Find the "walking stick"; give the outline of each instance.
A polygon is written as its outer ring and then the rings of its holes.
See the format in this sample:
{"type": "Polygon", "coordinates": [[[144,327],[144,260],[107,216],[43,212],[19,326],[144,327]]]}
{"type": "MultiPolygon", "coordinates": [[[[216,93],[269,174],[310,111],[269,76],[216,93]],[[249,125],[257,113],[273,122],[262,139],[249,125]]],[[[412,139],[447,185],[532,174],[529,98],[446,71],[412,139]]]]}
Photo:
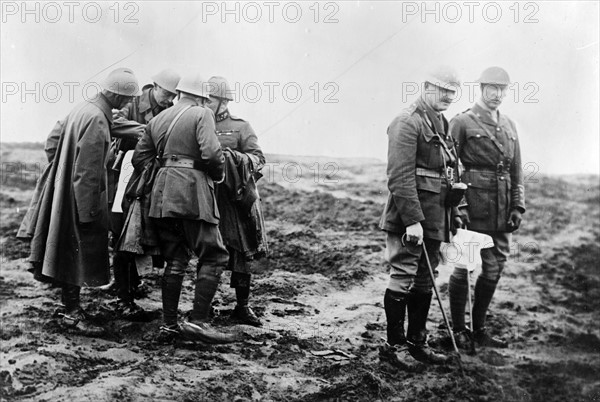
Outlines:
{"type": "Polygon", "coordinates": [[[468,268],[466,268],[467,279],[468,289],[468,302],[469,314],[470,326],[469,324],[470,330],[470,349],[469,354],[474,355],[476,354],[473,325],[473,316],[472,318],[473,310],[472,304],[471,285],[471,279],[470,272],[468,268]]]}
{"type": "Polygon", "coordinates": [[[464,368],[463,367],[460,353],[457,346],[448,318],[443,307],[435,279],[435,277],[430,261],[424,241],[423,241],[422,245],[425,255],[427,264],[435,293],[447,330],[452,342],[454,350],[458,358],[458,364],[460,368],[462,376],[465,376],[464,368]]]}

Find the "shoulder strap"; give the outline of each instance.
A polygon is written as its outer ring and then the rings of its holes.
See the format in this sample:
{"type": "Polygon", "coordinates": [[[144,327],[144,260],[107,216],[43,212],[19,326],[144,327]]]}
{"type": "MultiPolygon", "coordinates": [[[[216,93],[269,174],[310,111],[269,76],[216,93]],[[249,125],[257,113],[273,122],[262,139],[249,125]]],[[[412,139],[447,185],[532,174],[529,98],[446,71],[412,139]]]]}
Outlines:
{"type": "MultiPolygon", "coordinates": [[[[438,139],[441,144],[443,148],[442,153],[441,152],[444,165],[444,173],[448,176],[447,157],[450,161],[453,157],[457,166],[457,178],[460,182],[460,171],[458,168],[458,164],[459,162],[453,139],[452,150],[448,147],[446,142],[438,132],[435,127],[435,126],[429,117],[426,111],[422,110],[418,107],[416,107],[416,111],[425,121],[427,125],[432,131],[438,139]]],[[[446,131],[448,127],[446,121],[443,118],[442,123],[446,131]]]]}
{"type": "Polygon", "coordinates": [[[176,123],[183,114],[185,112],[192,107],[192,105],[188,105],[179,112],[175,117],[168,128],[168,129],[164,136],[160,137],[157,145],[157,149],[158,159],[162,158],[168,139],[176,123]]]}
{"type": "Polygon", "coordinates": [[[489,134],[486,128],[482,125],[480,121],[470,109],[466,114],[481,128],[487,133],[488,133],[488,136],[495,145],[504,158],[505,157],[506,157],[505,151],[502,146],[494,135],[489,135],[489,134]]]}

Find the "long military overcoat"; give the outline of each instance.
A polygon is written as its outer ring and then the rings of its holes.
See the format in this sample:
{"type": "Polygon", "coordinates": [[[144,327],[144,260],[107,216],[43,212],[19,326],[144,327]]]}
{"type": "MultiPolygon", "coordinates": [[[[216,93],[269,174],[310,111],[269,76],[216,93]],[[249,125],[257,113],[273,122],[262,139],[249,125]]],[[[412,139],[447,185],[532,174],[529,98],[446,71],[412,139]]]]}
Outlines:
{"type": "Polygon", "coordinates": [[[258,139],[250,123],[240,118],[230,115],[228,110],[216,116],[216,133],[222,147],[246,155],[247,159],[243,163],[247,164],[247,169],[251,172],[246,190],[255,192],[257,198],[248,211],[236,204],[227,190],[230,178],[226,177],[225,182],[218,185],[216,190],[218,206],[221,216],[219,226],[225,245],[232,248],[241,253],[248,259],[264,255],[268,250],[262,207],[255,181],[259,176],[260,171],[265,164],[265,157],[258,143],[258,139]]]}
{"type": "Polygon", "coordinates": [[[46,150],[49,163],[38,182],[28,211],[19,229],[18,237],[32,240],[30,261],[42,265],[42,274],[72,285],[100,286],[109,283],[108,227],[106,162],[110,141],[109,127],[112,121],[111,106],[103,95],[99,94],[95,99],[81,103],[64,119],[58,122],[47,139],[46,150]]]}

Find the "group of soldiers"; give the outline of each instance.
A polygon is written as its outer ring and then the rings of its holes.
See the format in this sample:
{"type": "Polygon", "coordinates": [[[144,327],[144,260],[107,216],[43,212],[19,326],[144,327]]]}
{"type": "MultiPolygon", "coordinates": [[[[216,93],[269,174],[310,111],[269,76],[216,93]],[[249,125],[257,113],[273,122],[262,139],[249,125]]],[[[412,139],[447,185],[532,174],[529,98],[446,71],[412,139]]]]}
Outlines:
{"type": "MultiPolygon", "coordinates": [[[[249,307],[252,262],[266,254],[267,247],[261,206],[256,187],[265,159],[249,123],[229,114],[228,103],[234,99],[227,80],[217,76],[205,81],[199,75],[181,76],[171,70],[160,71],[140,93],[137,79],[129,68],[119,68],[108,75],[98,96],[82,103],[56,125],[45,144],[49,163],[39,182],[18,236],[31,240],[31,259],[36,276],[51,278],[62,286],[63,324],[86,335],[100,335],[103,330],[90,319],[80,305],[80,286],[99,286],[110,282],[108,233],[112,232],[113,266],[118,298],[117,312],[123,317],[135,319],[142,309],[134,303],[133,290],[139,281],[135,254],[152,255],[155,266],[164,267],[162,282],[163,323],[158,336],[166,341],[187,334],[208,342],[229,341],[228,337],[210,325],[211,304],[224,269],[232,270],[231,287],[235,288],[237,303],[232,316],[248,325],[261,326],[261,322],[249,307]],[[179,323],[178,308],[183,279],[192,255],[198,256],[193,307],[184,327],[179,323]],[[119,172],[123,155],[130,151],[134,174],[125,181],[119,172]],[[115,196],[125,184],[123,200],[115,196]]],[[[465,322],[465,306],[469,291],[468,270],[456,268],[450,277],[449,288],[452,329],[458,346],[465,348],[474,341],[481,346],[506,347],[506,342],[491,336],[486,327],[486,314],[509,254],[510,233],[519,227],[525,208],[520,149],[515,124],[498,110],[511,81],[506,71],[498,67],[487,68],[479,78],[481,98],[469,109],[448,122],[442,113],[454,102],[460,83],[455,71],[446,67],[435,70],[425,81],[420,97],[390,123],[387,175],[389,195],[379,227],[386,232],[386,259],[390,268],[390,280],[383,299],[387,325],[387,346],[393,352],[405,347],[413,358],[426,363],[445,363],[449,357],[428,347],[426,324],[432,297],[433,277],[440,260],[440,245],[461,227],[491,236],[494,247],[481,250],[482,271],[476,281],[470,331],[465,322]]]]}
{"type": "Polygon", "coordinates": [[[439,67],[425,80],[421,96],[392,121],[388,129],[388,162],[387,169],[389,196],[380,224],[386,235],[386,259],[390,267],[390,280],[383,299],[387,323],[387,352],[393,354],[406,348],[413,358],[422,362],[436,364],[447,362],[448,356],[428,347],[426,324],[432,297],[433,282],[440,259],[440,244],[449,241],[450,234],[465,228],[490,236],[494,247],[481,249],[482,270],[476,281],[471,318],[472,332],[465,323],[465,308],[470,292],[467,270],[457,265],[450,278],[449,291],[453,336],[460,348],[469,349],[473,344],[489,347],[507,347],[507,342],[492,336],[486,326],[486,314],[508,257],[511,232],[519,228],[525,208],[520,148],[515,123],[498,110],[510,83],[509,73],[499,67],[491,67],[483,71],[479,79],[481,95],[474,105],[448,122],[443,113],[456,98],[460,84],[457,74],[451,67],[439,67]],[[408,321],[406,332],[404,324],[406,317],[408,321]]]}
{"type": "Polygon", "coordinates": [[[58,122],[48,137],[45,148],[49,163],[38,182],[30,207],[19,229],[18,237],[31,240],[31,260],[36,278],[50,280],[62,287],[62,325],[86,336],[99,336],[105,331],[80,306],[81,286],[104,286],[110,281],[109,236],[113,252],[112,263],[118,300],[114,312],[124,319],[138,320],[145,316],[143,309],[134,302],[134,292],[140,281],[136,261],[137,254],[152,255],[153,265],[164,269],[161,284],[162,289],[163,321],[158,338],[167,341],[189,332],[191,337],[215,343],[230,339],[210,325],[211,304],[220,282],[222,270],[231,269],[231,287],[235,289],[237,303],[232,316],[236,321],[259,327],[261,322],[249,306],[252,262],[268,253],[260,200],[256,187],[265,159],[250,123],[230,114],[228,105],[233,95],[226,78],[215,76],[206,81],[197,74],[182,77],[169,68],[152,77],[153,83],[139,89],[138,81],[131,69],[119,67],[107,76],[98,95],[77,105],[68,116],[58,122]],[[185,327],[178,323],[178,306],[185,272],[193,255],[197,256],[194,302],[185,327]],[[134,170],[132,175],[124,175],[125,160],[130,160],[134,170]]]}

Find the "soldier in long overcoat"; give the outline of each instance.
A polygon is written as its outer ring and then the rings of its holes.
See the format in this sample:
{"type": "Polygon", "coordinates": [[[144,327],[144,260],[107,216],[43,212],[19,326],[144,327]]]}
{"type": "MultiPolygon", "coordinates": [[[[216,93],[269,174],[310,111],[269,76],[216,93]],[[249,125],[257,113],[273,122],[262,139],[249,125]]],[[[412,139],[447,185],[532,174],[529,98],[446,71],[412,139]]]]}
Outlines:
{"type": "Polygon", "coordinates": [[[448,134],[448,123],[441,112],[447,109],[455,96],[458,84],[456,73],[448,68],[441,68],[434,71],[424,84],[421,96],[409,107],[405,109],[392,122],[388,128],[388,162],[387,171],[389,195],[379,227],[386,232],[386,259],[390,267],[390,280],[384,296],[384,305],[387,322],[387,342],[392,346],[407,344],[409,352],[415,359],[428,363],[444,363],[448,358],[428,348],[426,325],[432,294],[432,283],[423,246],[424,243],[433,271],[437,268],[439,261],[440,242],[448,240],[450,227],[450,209],[446,205],[446,200],[456,162],[453,140],[448,134]],[[404,324],[406,309],[408,313],[408,328],[405,337],[404,324]]]}
{"type": "Polygon", "coordinates": [[[476,282],[472,316],[473,334],[468,333],[465,323],[465,306],[468,293],[467,270],[456,268],[450,278],[449,289],[453,327],[460,345],[468,345],[471,335],[480,346],[507,347],[507,342],[493,337],[486,330],[486,314],[510,252],[511,231],[517,230],[521,223],[521,216],[525,211],[523,176],[519,141],[515,124],[509,117],[499,112],[498,108],[505,96],[510,80],[506,71],[498,67],[490,67],[484,71],[478,81],[481,87],[481,98],[469,109],[453,118],[450,123],[450,131],[457,144],[458,154],[465,170],[462,180],[469,186],[466,193],[467,208],[460,213],[469,229],[492,236],[494,247],[481,249],[482,271],[476,282]]]}
{"type": "Polygon", "coordinates": [[[57,123],[47,140],[45,148],[49,163],[38,184],[29,209],[19,229],[18,237],[32,240],[30,260],[42,274],[62,284],[62,299],[65,309],[62,322],[86,335],[99,335],[103,329],[92,324],[80,306],[80,286],[100,286],[109,282],[108,246],[107,158],[111,139],[112,108],[121,108],[140,92],[137,80],[130,69],[120,68],[110,73],[103,84],[103,90],[92,99],[87,100],[75,107],[67,117],[57,123]]]}
{"type": "Polygon", "coordinates": [[[228,267],[232,272],[230,285],[236,292],[236,306],[231,316],[237,321],[254,326],[262,326],[260,320],[248,305],[251,280],[251,265],[259,258],[267,253],[267,243],[261,204],[256,185],[256,179],[260,178],[260,171],[265,164],[265,158],[258,143],[258,139],[249,122],[230,114],[228,104],[234,98],[226,78],[215,76],[209,79],[211,94],[207,105],[215,114],[217,136],[222,147],[226,152],[226,162],[234,165],[238,162],[236,169],[244,171],[247,175],[227,175],[224,183],[219,184],[216,190],[219,210],[221,218],[219,227],[230,256],[228,267]],[[233,182],[238,176],[246,176],[246,182],[237,186],[233,182]],[[254,193],[246,195],[237,193],[239,187],[243,192],[254,193]],[[249,199],[247,203],[242,199],[249,199]]]}

